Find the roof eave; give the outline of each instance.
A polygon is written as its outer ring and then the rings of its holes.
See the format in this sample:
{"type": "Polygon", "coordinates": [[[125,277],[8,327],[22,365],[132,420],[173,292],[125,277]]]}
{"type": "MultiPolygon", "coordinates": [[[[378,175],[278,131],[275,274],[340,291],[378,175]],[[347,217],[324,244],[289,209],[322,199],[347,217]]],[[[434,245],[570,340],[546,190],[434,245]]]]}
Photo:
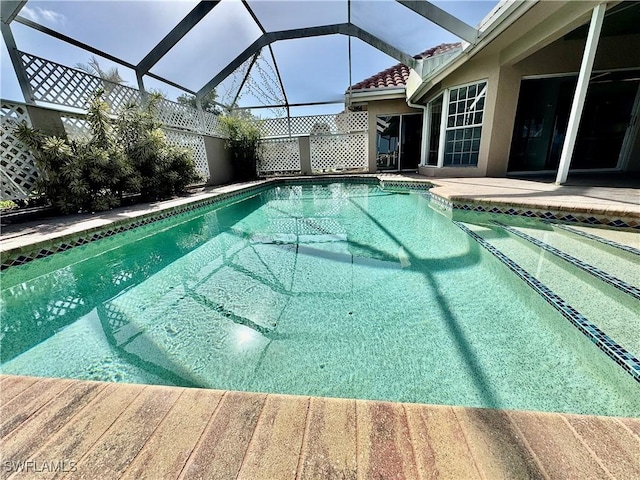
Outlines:
{"type": "Polygon", "coordinates": [[[480,32],[479,40],[474,44],[470,44],[464,49],[460,55],[453,57],[452,61],[423,78],[421,83],[413,90],[409,88],[406,93],[408,101],[412,103],[418,103],[429,91],[433,86],[439,83],[478,53],[499,35],[516,21],[538,2],[539,0],[516,1],[512,0],[503,0],[488,16],[494,15],[499,9],[504,8],[504,12],[484,25],[485,29],[480,32]]]}
{"type": "Polygon", "coordinates": [[[345,103],[357,103],[363,103],[371,101],[398,99],[406,99],[406,88],[404,87],[385,87],[354,90],[345,93],[345,103]]]}

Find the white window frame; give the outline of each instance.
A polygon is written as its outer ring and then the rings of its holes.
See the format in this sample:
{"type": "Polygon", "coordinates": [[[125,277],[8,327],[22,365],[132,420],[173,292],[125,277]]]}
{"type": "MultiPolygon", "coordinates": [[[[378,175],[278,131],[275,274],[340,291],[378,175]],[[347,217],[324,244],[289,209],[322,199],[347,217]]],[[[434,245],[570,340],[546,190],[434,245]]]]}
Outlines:
{"type": "MultiPolygon", "coordinates": [[[[445,167],[444,162],[446,134],[449,131],[467,128],[483,127],[486,107],[486,100],[489,82],[487,78],[453,86],[443,90],[432,97],[427,103],[427,115],[429,126],[427,137],[425,164],[422,166],[435,167],[432,165],[427,165],[427,158],[430,147],[429,143],[431,135],[431,103],[442,95],[443,99],[442,113],[440,120],[440,132],[438,152],[438,158],[436,168],[441,168],[445,167]],[[449,114],[450,92],[457,89],[481,84],[485,83],[484,87],[476,96],[476,101],[480,100],[482,94],[485,99],[485,105],[482,111],[482,120],[479,124],[471,123],[467,125],[447,127],[447,123],[449,114]]],[[[452,167],[466,166],[468,165],[446,165],[452,167]]]]}

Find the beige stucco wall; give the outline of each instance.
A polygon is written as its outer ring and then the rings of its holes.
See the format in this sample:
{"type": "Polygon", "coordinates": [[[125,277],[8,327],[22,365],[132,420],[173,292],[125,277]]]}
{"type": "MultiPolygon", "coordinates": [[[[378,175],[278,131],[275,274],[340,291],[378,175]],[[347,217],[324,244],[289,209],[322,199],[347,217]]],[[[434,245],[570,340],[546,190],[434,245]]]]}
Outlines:
{"type": "MultiPolygon", "coordinates": [[[[439,168],[435,167],[420,167],[420,173],[430,176],[503,176],[506,171],[506,162],[513,126],[519,90],[520,76],[512,67],[500,67],[498,54],[483,58],[475,57],[445,79],[441,85],[441,90],[484,80],[487,80],[487,90],[478,163],[475,167],[468,166],[439,168]]],[[[434,91],[432,97],[438,93],[434,91]]]]}
{"type": "MultiPolygon", "coordinates": [[[[500,53],[492,55],[479,55],[474,57],[450,75],[444,79],[438,90],[434,89],[425,97],[424,101],[434,97],[445,88],[449,88],[486,79],[488,84],[478,167],[452,167],[439,169],[435,167],[420,167],[420,173],[431,176],[495,176],[500,177],[506,175],[521,79],[525,76],[542,75],[550,75],[562,73],[577,73],[580,67],[585,40],[566,40],[560,39],[526,58],[513,65],[502,64],[500,53]]],[[[609,70],[621,68],[640,68],[640,34],[614,37],[602,37],[600,41],[595,61],[594,70],[609,70]]],[[[636,143],[629,169],[640,170],[639,139],[636,143]]]]}
{"type": "Polygon", "coordinates": [[[64,126],[61,119],[61,112],[49,109],[28,105],[26,107],[31,121],[32,127],[37,129],[46,135],[53,136],[64,137],[66,134],[64,126]]]}
{"type": "Polygon", "coordinates": [[[369,160],[369,172],[373,173],[377,171],[376,158],[376,117],[380,115],[390,115],[408,113],[422,113],[422,110],[413,108],[408,106],[405,99],[383,100],[369,103],[367,108],[368,112],[368,146],[369,152],[368,156],[369,160]]]}
{"type": "Polygon", "coordinates": [[[207,185],[218,185],[231,182],[233,177],[233,172],[231,162],[231,156],[229,151],[225,146],[225,140],[221,138],[208,136],[204,136],[205,146],[210,175],[207,185]]]}

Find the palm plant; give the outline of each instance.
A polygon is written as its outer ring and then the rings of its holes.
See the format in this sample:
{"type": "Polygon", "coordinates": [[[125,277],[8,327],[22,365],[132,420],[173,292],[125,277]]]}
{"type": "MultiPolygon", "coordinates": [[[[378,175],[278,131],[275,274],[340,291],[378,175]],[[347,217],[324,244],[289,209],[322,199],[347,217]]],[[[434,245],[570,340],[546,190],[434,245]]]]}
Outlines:
{"type": "Polygon", "coordinates": [[[103,87],[107,95],[111,92],[116,85],[121,85],[126,83],[119,73],[117,67],[113,67],[107,70],[102,69],[96,56],[92,56],[87,63],[77,63],[74,67],[91,75],[98,77],[102,80],[103,87]]]}

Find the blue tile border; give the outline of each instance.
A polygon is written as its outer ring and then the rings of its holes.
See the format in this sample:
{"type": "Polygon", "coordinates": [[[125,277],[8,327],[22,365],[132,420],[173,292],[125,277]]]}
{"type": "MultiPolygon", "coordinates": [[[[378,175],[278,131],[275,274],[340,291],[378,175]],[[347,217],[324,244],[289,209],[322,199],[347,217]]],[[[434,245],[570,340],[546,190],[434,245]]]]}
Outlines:
{"type": "Polygon", "coordinates": [[[427,191],[433,187],[433,185],[427,182],[414,181],[394,180],[388,180],[384,178],[379,178],[379,185],[383,190],[388,189],[403,189],[412,190],[427,191]]]}
{"type": "Polygon", "coordinates": [[[124,219],[102,226],[25,246],[0,252],[2,259],[0,270],[25,264],[36,259],[42,258],[111,236],[132,229],[200,208],[210,206],[227,201],[237,201],[275,186],[290,186],[311,184],[318,185],[324,185],[335,183],[370,184],[409,190],[428,191],[432,186],[429,182],[387,180],[376,176],[334,175],[293,178],[281,177],[268,179],[260,184],[240,188],[232,192],[220,193],[208,198],[195,201],[182,205],[144,214],[134,218],[124,219]]]}
{"type": "Polygon", "coordinates": [[[432,200],[437,204],[453,211],[457,210],[470,212],[519,216],[547,221],[563,222],[576,225],[603,226],[636,231],[640,231],[640,218],[622,216],[614,214],[607,214],[588,212],[567,211],[560,208],[555,210],[532,207],[516,206],[505,204],[490,204],[472,201],[464,202],[456,200],[450,200],[431,192],[432,200]]]}
{"type": "Polygon", "coordinates": [[[106,225],[52,239],[45,240],[29,245],[1,252],[2,260],[0,271],[11,267],[22,265],[36,259],[42,258],[102,239],[129,230],[201,208],[221,203],[238,201],[267,189],[273,184],[271,182],[258,185],[254,185],[231,192],[224,192],[208,198],[194,201],[186,204],[177,206],[127,219],[120,220],[106,225]]]}
{"type": "Polygon", "coordinates": [[[627,294],[639,300],[640,300],[640,289],[621,280],[593,266],[531,236],[512,227],[508,226],[494,220],[492,223],[499,226],[508,232],[521,238],[551,253],[599,279],[600,280],[609,284],[627,294]]]}
{"type": "Polygon", "coordinates": [[[635,255],[640,256],[640,250],[633,247],[616,242],[599,236],[594,234],[575,229],[566,225],[554,223],[554,222],[549,221],[545,223],[547,223],[555,228],[558,228],[572,233],[598,242],[627,252],[635,255]]]}
{"type": "Polygon", "coordinates": [[[590,339],[594,344],[632,376],[640,384],[640,361],[629,352],[610,338],[605,333],[546,286],[495,247],[460,222],[452,222],[497,258],[541,296],[582,333],[590,339]]]}

